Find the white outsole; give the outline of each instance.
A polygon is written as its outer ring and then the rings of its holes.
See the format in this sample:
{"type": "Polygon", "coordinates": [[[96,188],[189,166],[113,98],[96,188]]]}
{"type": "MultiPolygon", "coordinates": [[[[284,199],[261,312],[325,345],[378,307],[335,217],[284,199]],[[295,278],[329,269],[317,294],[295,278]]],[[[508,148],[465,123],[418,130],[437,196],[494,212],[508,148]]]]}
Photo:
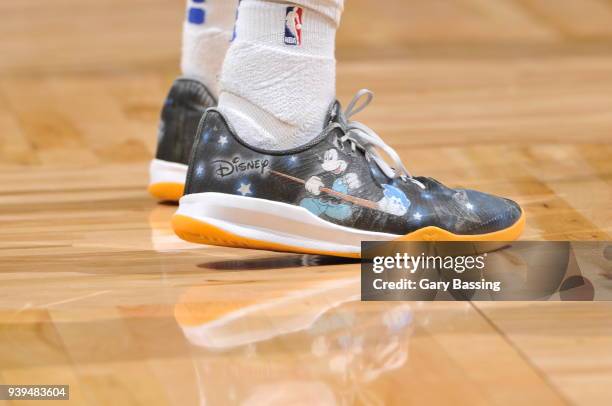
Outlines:
{"type": "Polygon", "coordinates": [[[186,181],[188,166],[183,164],[165,161],[157,159],[153,159],[150,164],[150,180],[149,184],[151,185],[163,183],[169,183],[184,184],[186,181]]]}
{"type": "Polygon", "coordinates": [[[361,254],[361,241],[389,241],[397,239],[398,235],[365,231],[337,225],[321,219],[303,207],[262,199],[210,192],[183,196],[180,200],[179,208],[176,214],[208,224],[240,237],[322,252],[339,252],[361,254]]]}

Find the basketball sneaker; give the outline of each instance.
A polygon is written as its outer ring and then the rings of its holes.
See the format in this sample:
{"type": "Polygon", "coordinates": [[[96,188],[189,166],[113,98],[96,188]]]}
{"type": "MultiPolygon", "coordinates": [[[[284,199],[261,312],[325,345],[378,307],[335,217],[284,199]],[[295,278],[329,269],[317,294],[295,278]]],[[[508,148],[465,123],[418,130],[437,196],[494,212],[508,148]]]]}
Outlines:
{"type": "Polygon", "coordinates": [[[207,111],[195,143],[184,196],[172,221],[175,232],[183,239],[191,242],[225,246],[351,257],[360,257],[361,241],[511,241],[517,239],[524,228],[525,218],[521,207],[513,201],[467,189],[452,189],[429,177],[414,177],[407,171],[396,152],[384,143],[373,130],[361,123],[351,120],[352,116],[365,108],[372,101],[372,93],[365,90],[359,92],[345,113],[341,112],[339,103],[335,102],[329,112],[326,127],[316,138],[301,147],[285,151],[269,151],[248,145],[232,129],[231,125],[219,111],[211,108],[207,111]],[[392,165],[386,163],[381,152],[385,154],[392,165]]]}
{"type": "Polygon", "coordinates": [[[166,99],[161,115],[158,133],[158,142],[156,156],[150,163],[150,181],[148,189],[151,195],[160,200],[167,201],[177,201],[183,194],[189,156],[197,131],[198,125],[206,109],[216,105],[216,101],[204,84],[195,79],[179,78],[174,83],[166,99]]]}

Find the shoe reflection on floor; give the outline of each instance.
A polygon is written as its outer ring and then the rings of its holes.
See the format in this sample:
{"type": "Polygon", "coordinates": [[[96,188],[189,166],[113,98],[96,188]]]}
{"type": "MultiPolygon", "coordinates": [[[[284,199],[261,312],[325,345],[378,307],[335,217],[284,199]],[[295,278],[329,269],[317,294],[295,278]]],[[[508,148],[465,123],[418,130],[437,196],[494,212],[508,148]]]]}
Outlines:
{"type": "Polygon", "coordinates": [[[402,367],[407,362],[409,339],[412,333],[412,311],[410,305],[403,303],[363,303],[359,301],[360,281],[358,276],[328,281],[301,288],[281,290],[271,282],[269,289],[258,288],[263,295],[248,295],[248,284],[217,286],[206,285],[189,288],[175,308],[175,317],[191,345],[203,404],[278,405],[299,404],[322,405],[353,404],[384,405],[378,385],[385,384],[379,378],[385,374],[402,367]],[[219,300],[219,289],[224,289],[225,300],[219,300]]]}

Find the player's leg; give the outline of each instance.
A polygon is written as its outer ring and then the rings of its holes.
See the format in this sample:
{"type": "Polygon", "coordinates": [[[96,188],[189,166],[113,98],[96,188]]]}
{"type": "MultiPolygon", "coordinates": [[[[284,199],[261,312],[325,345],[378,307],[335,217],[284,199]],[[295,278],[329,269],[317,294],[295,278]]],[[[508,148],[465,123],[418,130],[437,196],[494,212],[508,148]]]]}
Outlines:
{"type": "Polygon", "coordinates": [[[181,66],[182,74],[185,77],[198,80],[206,86],[213,97],[218,98],[219,90],[219,80],[222,66],[233,38],[237,12],[238,0],[189,0],[183,30],[181,66]]]}
{"type": "Polygon", "coordinates": [[[253,145],[270,149],[285,149],[301,145],[318,134],[323,128],[328,108],[335,98],[335,37],[343,7],[343,0],[304,0],[290,3],[276,1],[242,0],[236,28],[237,36],[228,53],[223,68],[219,108],[229,119],[238,135],[253,145]]]}
{"type": "Polygon", "coordinates": [[[217,104],[219,88],[219,78],[222,64],[233,37],[237,4],[237,0],[188,0],[183,32],[181,67],[182,75],[174,83],[165,102],[161,116],[156,157],[151,163],[149,192],[154,196],[162,200],[178,200],[183,193],[189,155],[200,119],[206,109],[217,104]]]}
{"type": "Polygon", "coordinates": [[[206,113],[189,168],[189,180],[172,224],[177,234],[188,241],[219,245],[346,256],[360,256],[361,241],[421,240],[508,241],[518,238],[525,224],[522,210],[515,202],[475,191],[449,188],[430,178],[411,176],[395,152],[371,129],[352,118],[372,100],[370,92],[360,92],[344,113],[334,101],[335,83],[334,38],[342,5],[340,1],[300,1],[299,5],[257,0],[243,0],[239,10],[236,41],[232,44],[223,68],[220,106],[206,113]]]}

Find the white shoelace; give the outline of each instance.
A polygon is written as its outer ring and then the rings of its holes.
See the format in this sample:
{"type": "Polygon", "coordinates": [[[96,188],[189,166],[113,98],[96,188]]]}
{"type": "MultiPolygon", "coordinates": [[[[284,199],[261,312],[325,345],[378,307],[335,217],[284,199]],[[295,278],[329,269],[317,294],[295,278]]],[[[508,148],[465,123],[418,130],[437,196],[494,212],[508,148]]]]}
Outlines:
{"type": "Polygon", "coordinates": [[[392,179],[396,179],[400,178],[405,181],[410,181],[417,185],[422,189],[426,189],[425,185],[413,177],[405,167],[396,151],[384,142],[380,136],[373,130],[367,126],[359,122],[351,120],[352,117],[362,111],[373,101],[374,93],[367,89],[360,89],[356,94],[346,109],[345,114],[347,121],[347,128],[344,136],[337,138],[341,143],[350,142],[353,153],[358,146],[366,152],[366,157],[373,159],[386,176],[392,179]],[[393,166],[390,166],[380,155],[377,149],[381,150],[392,160],[393,166]],[[360,105],[359,102],[365,95],[366,98],[360,105]]]}

